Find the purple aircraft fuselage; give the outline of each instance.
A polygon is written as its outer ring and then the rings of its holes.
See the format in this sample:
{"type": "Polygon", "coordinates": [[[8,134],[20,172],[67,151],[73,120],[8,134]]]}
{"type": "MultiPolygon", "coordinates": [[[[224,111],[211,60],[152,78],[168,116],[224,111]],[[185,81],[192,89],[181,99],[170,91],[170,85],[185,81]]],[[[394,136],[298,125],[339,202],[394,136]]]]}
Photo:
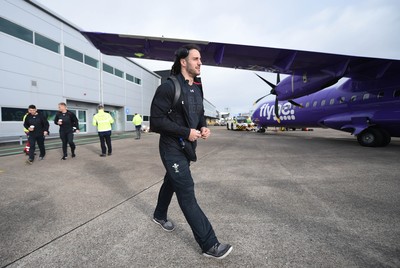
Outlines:
{"type": "MultiPolygon", "coordinates": [[[[400,91],[399,82],[392,80],[386,80],[356,81],[352,79],[346,79],[338,86],[335,85],[314,93],[293,100],[304,108],[292,104],[287,101],[278,101],[278,115],[280,122],[275,114],[275,100],[267,101],[260,104],[253,113],[252,119],[261,129],[271,126],[294,128],[317,127],[325,127],[348,132],[356,136],[361,145],[368,146],[382,146],[387,145],[390,141],[390,137],[400,137],[400,91]]],[[[285,80],[292,79],[290,77],[285,80]]]]}

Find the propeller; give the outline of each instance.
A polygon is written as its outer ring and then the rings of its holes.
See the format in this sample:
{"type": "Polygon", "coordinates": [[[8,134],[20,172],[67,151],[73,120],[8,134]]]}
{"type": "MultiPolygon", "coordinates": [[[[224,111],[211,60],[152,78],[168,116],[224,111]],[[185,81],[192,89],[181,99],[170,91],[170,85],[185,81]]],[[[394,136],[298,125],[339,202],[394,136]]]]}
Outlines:
{"type": "MultiPolygon", "coordinates": [[[[274,109],[275,115],[277,119],[277,122],[280,123],[279,111],[278,100],[277,96],[278,97],[277,93],[275,89],[276,87],[280,82],[280,75],[281,74],[277,73],[277,81],[276,85],[273,84],[264,78],[257,74],[255,74],[272,88],[269,94],[265,95],[258,99],[254,102],[254,105],[264,98],[270,95],[276,95],[274,109]]],[[[305,107],[304,106],[292,100],[288,100],[288,102],[295,106],[297,106],[301,108],[305,107]]],[[[294,92],[294,75],[292,75],[292,92],[294,92]]]]}
{"type": "MultiPolygon", "coordinates": [[[[269,94],[263,96],[255,101],[253,105],[257,104],[259,101],[266,97],[270,95],[275,95],[277,96],[277,93],[275,89],[278,84],[279,84],[280,80],[280,75],[281,74],[277,73],[277,80],[276,85],[273,84],[267,80],[256,73],[257,76],[266,83],[272,88],[269,94]]],[[[276,96],[275,101],[274,110],[278,123],[280,123],[279,113],[278,100],[278,99],[276,96]]]]}

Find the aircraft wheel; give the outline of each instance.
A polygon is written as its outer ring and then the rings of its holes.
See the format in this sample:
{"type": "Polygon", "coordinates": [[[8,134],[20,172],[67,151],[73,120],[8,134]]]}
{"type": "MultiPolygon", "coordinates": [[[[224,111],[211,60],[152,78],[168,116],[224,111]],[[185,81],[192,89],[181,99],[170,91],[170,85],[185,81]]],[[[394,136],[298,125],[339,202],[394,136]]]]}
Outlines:
{"type": "Polygon", "coordinates": [[[382,133],[379,129],[373,128],[369,128],[365,130],[358,135],[357,134],[357,139],[360,145],[367,147],[375,147],[382,146],[384,138],[382,133]]]}
{"type": "Polygon", "coordinates": [[[265,133],[266,131],[267,130],[263,127],[259,129],[258,132],[261,133],[265,133]]]}

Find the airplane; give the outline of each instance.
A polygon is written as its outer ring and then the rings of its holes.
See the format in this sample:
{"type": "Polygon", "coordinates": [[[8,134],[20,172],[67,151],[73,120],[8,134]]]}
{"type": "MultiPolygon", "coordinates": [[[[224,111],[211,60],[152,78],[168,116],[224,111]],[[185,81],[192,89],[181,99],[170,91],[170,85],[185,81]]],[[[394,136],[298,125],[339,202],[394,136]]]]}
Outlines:
{"type": "Polygon", "coordinates": [[[104,54],[134,58],[168,61],[173,61],[174,53],[181,46],[187,44],[196,44],[201,48],[202,64],[207,65],[263,72],[270,72],[277,73],[277,83],[273,84],[257,74],[260,78],[272,88],[269,93],[257,100],[258,106],[251,117],[261,128],[281,124],[281,118],[285,126],[327,127],[351,133],[356,136],[360,145],[370,147],[379,147],[388,145],[393,137],[400,137],[400,60],[344,55],[287,49],[243,45],[203,41],[106,33],[81,31],[81,33],[98,49],[104,54]],[[259,102],[269,95],[275,95],[275,102],[259,102]],[[280,82],[280,74],[289,75],[280,82]]]}

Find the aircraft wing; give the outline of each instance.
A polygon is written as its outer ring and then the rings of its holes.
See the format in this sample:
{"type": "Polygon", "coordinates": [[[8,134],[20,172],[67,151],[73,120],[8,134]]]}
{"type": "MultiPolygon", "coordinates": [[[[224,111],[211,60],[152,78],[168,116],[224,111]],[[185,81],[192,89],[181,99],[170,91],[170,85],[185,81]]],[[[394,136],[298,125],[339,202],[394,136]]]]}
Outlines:
{"type": "Polygon", "coordinates": [[[104,54],[133,58],[137,58],[170,61],[174,61],[174,52],[180,47],[185,44],[196,44],[201,48],[202,62],[205,65],[257,71],[278,72],[284,74],[293,74],[302,75],[306,73],[318,72],[322,71],[339,77],[343,76],[361,80],[374,78],[395,77],[400,73],[400,60],[374,58],[305,51],[234,44],[202,41],[177,39],[117,34],[93,32],[81,32],[98,49],[104,54]]]}

